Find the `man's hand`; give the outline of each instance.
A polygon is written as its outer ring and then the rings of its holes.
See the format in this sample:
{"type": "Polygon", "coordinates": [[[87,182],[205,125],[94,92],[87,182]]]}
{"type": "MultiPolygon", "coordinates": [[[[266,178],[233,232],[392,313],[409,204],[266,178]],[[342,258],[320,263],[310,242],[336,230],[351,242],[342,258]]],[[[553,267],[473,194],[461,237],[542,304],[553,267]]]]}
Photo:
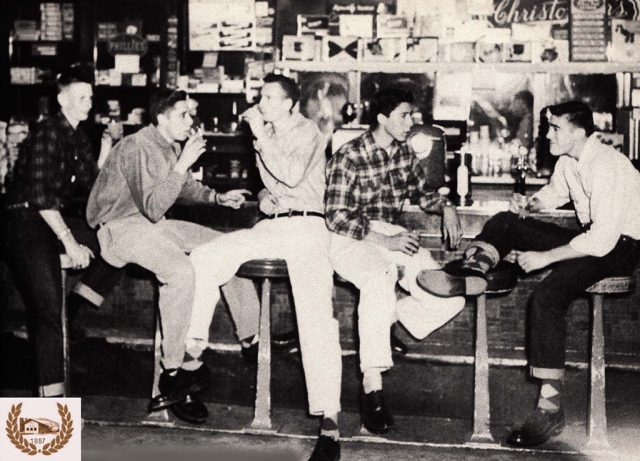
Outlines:
{"type": "Polygon", "coordinates": [[[534,251],[525,252],[519,253],[517,257],[517,261],[524,271],[528,273],[537,270],[544,268],[553,263],[549,256],[549,253],[545,251],[540,252],[534,251]]]}
{"type": "Polygon", "coordinates": [[[243,119],[248,123],[251,129],[254,136],[259,139],[265,136],[266,132],[265,128],[265,124],[263,115],[256,104],[246,111],[241,115],[243,119]]]}
{"type": "Polygon", "coordinates": [[[90,259],[94,257],[93,251],[84,245],[78,244],[74,237],[69,233],[62,241],[65,248],[65,252],[71,260],[72,266],[75,269],[82,269],[87,267],[90,263],[90,259]]]}
{"type": "Polygon", "coordinates": [[[511,198],[509,202],[509,211],[513,213],[518,214],[519,218],[524,218],[528,217],[530,213],[534,213],[542,211],[543,207],[542,203],[539,199],[535,198],[529,198],[523,195],[518,193],[514,193],[511,198]]]}
{"type": "Polygon", "coordinates": [[[455,207],[445,206],[443,210],[442,227],[443,237],[446,241],[448,238],[451,249],[456,249],[460,242],[462,237],[462,230],[458,215],[455,207]]]}
{"type": "Polygon", "coordinates": [[[206,149],[206,143],[199,129],[196,134],[190,137],[186,143],[174,168],[174,170],[182,174],[186,173],[187,169],[194,164],[206,149]]]}
{"type": "Polygon", "coordinates": [[[274,214],[276,209],[277,209],[278,201],[277,197],[273,195],[265,188],[260,191],[258,195],[259,204],[259,208],[264,214],[269,215],[274,214]]]}
{"type": "Polygon", "coordinates": [[[403,232],[398,234],[390,236],[385,236],[385,247],[392,251],[399,251],[411,256],[418,252],[420,246],[418,237],[410,232],[403,232]]]}
{"type": "Polygon", "coordinates": [[[225,193],[219,193],[217,196],[217,200],[220,205],[230,207],[234,209],[239,209],[245,201],[245,195],[249,195],[252,193],[248,190],[244,189],[239,189],[235,190],[232,190],[225,193]]]}

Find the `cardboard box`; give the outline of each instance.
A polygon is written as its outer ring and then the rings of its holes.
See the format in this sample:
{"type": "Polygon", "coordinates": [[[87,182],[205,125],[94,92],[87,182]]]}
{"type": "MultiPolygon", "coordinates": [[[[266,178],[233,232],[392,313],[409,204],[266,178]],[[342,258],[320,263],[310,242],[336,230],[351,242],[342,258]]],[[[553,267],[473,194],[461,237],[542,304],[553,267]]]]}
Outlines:
{"type": "Polygon", "coordinates": [[[532,62],[532,46],[531,42],[514,42],[506,44],[505,57],[506,62],[532,62]]]}
{"type": "Polygon", "coordinates": [[[438,59],[438,39],[434,37],[408,37],[406,40],[406,62],[436,62],[438,59]]]}
{"type": "Polygon", "coordinates": [[[611,19],[611,53],[610,60],[616,62],[640,62],[640,22],[615,19],[611,19]]]}
{"type": "Polygon", "coordinates": [[[376,38],[401,37],[409,37],[409,31],[408,22],[406,18],[402,16],[390,15],[376,15],[376,38]]]}
{"type": "Polygon", "coordinates": [[[297,16],[297,35],[306,35],[308,34],[320,36],[324,36],[329,34],[329,16],[327,15],[302,14],[297,16]]]}
{"type": "Polygon", "coordinates": [[[339,15],[339,35],[345,37],[358,37],[371,38],[374,36],[373,27],[373,16],[367,15],[339,15]]]}
{"type": "Polygon", "coordinates": [[[328,62],[357,62],[361,60],[361,50],[359,38],[355,37],[325,36],[322,41],[322,60],[328,62]]]}
{"type": "Polygon", "coordinates": [[[287,60],[310,61],[316,59],[317,52],[316,47],[317,49],[316,38],[312,35],[307,35],[297,36],[285,35],[283,38],[282,59],[287,60]]]}
{"type": "Polygon", "coordinates": [[[374,61],[391,62],[406,62],[406,43],[404,38],[384,38],[370,39],[364,38],[362,41],[362,59],[366,62],[374,61]]]}

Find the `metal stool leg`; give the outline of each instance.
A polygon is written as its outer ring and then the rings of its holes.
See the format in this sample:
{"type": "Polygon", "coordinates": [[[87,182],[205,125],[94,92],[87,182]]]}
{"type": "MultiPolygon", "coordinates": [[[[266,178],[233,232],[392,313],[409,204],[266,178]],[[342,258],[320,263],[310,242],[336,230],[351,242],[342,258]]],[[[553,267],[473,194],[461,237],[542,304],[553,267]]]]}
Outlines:
{"type": "Polygon", "coordinates": [[[476,337],[474,371],[474,408],[473,433],[469,442],[471,444],[496,444],[490,432],[490,408],[488,346],[486,314],[486,294],[481,294],[476,299],[476,337]]]}
{"type": "Polygon", "coordinates": [[[596,451],[611,450],[608,440],[607,433],[607,427],[605,393],[605,370],[604,347],[603,316],[603,312],[604,294],[592,293],[593,311],[593,319],[592,344],[590,370],[590,400],[588,429],[589,435],[589,440],[586,449],[596,451]]]}
{"type": "Polygon", "coordinates": [[[63,346],[63,364],[64,386],[64,396],[69,397],[71,392],[70,385],[70,368],[69,345],[69,329],[66,298],[66,291],[67,273],[65,268],[61,269],[62,293],[62,301],[61,314],[62,324],[63,346]]]}
{"type": "MultiPolygon", "coordinates": [[[[161,364],[162,352],[161,347],[162,335],[160,315],[158,311],[155,320],[154,354],[154,375],[152,393],[152,398],[160,394],[159,385],[159,381],[162,370],[161,364]]],[[[150,412],[147,417],[147,421],[165,423],[169,422],[169,417],[167,408],[154,412],[150,412]]]]}
{"type": "Polygon", "coordinates": [[[250,429],[262,431],[272,431],[270,389],[271,373],[271,350],[270,327],[270,306],[271,284],[270,278],[265,278],[262,285],[261,308],[259,331],[259,346],[257,372],[256,396],[254,418],[250,429]]]}

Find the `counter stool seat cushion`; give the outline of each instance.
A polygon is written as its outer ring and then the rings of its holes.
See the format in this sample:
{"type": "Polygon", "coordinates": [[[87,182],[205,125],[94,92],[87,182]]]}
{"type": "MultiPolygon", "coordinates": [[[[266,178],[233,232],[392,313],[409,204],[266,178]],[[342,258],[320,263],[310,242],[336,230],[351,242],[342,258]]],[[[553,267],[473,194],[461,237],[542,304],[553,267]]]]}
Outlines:
{"type": "Polygon", "coordinates": [[[257,259],[246,262],[242,265],[237,272],[237,276],[248,278],[288,278],[289,276],[286,261],[279,259],[257,259]]]}
{"type": "Polygon", "coordinates": [[[586,291],[587,293],[596,294],[604,294],[627,293],[635,290],[635,277],[627,276],[629,277],[610,277],[603,279],[589,287],[586,291]]]}

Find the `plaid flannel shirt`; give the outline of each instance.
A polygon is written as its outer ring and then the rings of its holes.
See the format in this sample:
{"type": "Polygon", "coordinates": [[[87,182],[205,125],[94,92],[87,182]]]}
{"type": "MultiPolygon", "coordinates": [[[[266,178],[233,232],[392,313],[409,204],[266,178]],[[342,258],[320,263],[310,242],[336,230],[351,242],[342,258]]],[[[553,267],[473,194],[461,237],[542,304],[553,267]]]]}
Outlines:
{"type": "Polygon", "coordinates": [[[9,205],[27,202],[30,208],[41,210],[53,209],[60,210],[69,204],[79,184],[89,191],[97,174],[97,165],[89,138],[83,130],[79,128],[74,130],[64,115],[60,113],[41,122],[29,134],[21,146],[20,151],[15,167],[10,190],[9,205]]]}
{"type": "Polygon", "coordinates": [[[325,195],[325,213],[327,226],[333,232],[359,240],[363,239],[369,232],[370,221],[378,220],[393,223],[397,222],[406,199],[418,204],[423,211],[441,213],[444,205],[449,203],[447,199],[426,185],[426,178],[415,155],[409,151],[407,144],[394,141],[388,153],[375,142],[371,132],[368,131],[359,137],[344,145],[340,149],[330,160],[327,167],[327,189],[325,195]]]}

